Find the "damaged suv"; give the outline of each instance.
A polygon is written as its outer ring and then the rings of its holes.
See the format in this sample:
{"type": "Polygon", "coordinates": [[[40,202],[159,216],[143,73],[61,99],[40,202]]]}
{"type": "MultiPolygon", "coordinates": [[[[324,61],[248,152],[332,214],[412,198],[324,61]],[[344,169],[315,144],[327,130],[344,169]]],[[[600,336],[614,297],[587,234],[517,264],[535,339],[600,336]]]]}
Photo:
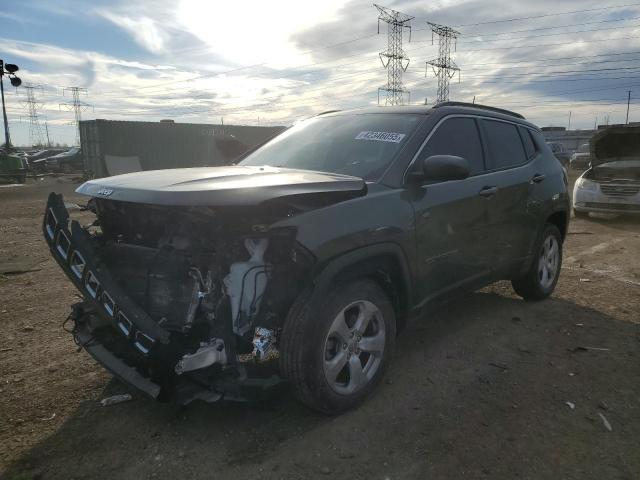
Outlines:
{"type": "Polygon", "coordinates": [[[396,334],[408,320],[458,293],[473,290],[500,279],[510,279],[517,293],[529,301],[550,296],[558,279],[570,205],[565,174],[537,128],[512,112],[476,105],[444,103],[435,108],[411,107],[377,108],[323,114],[299,123],[247,155],[235,166],[147,171],[88,181],[76,191],[91,198],[86,206],[96,219],[86,227],[70,219],[61,195],[50,194],[43,224],[44,234],[54,257],[85,298],[74,306],[69,318],[76,342],[116,376],[153,398],[187,403],[194,400],[246,399],[282,381],[290,382],[297,397],[309,407],[334,415],[358,404],[375,389],[392,357],[396,334]]]}

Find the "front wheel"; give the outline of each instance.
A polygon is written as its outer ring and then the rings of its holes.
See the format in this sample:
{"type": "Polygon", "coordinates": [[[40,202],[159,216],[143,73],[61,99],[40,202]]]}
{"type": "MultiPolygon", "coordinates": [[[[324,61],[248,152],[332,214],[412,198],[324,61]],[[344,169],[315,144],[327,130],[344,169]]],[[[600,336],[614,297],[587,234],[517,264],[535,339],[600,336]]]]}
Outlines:
{"type": "Polygon", "coordinates": [[[369,396],[380,381],[394,350],[396,330],[394,310],[384,291],[374,281],[363,279],[334,287],[323,301],[319,309],[311,312],[309,295],[300,297],[291,309],[283,330],[281,349],[281,367],[283,375],[292,383],[296,397],[307,406],[326,414],[339,414],[359,404],[369,396]]]}
{"type": "Polygon", "coordinates": [[[526,300],[530,301],[541,300],[548,297],[554,290],[559,277],[562,263],[562,238],[559,230],[554,224],[546,224],[544,228],[536,249],[534,259],[528,272],[519,278],[512,280],[512,285],[516,293],[526,300]]]}

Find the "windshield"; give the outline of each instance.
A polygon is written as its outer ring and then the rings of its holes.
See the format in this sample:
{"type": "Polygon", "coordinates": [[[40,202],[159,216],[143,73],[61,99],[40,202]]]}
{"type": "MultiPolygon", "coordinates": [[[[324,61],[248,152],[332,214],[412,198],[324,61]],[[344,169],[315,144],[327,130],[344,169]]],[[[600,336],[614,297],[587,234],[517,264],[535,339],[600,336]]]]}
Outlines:
{"type": "Polygon", "coordinates": [[[405,144],[420,122],[424,119],[424,115],[396,114],[354,114],[312,118],[297,124],[248,156],[239,163],[243,165],[261,165],[329,172],[350,175],[372,180],[380,176],[405,144]]]}

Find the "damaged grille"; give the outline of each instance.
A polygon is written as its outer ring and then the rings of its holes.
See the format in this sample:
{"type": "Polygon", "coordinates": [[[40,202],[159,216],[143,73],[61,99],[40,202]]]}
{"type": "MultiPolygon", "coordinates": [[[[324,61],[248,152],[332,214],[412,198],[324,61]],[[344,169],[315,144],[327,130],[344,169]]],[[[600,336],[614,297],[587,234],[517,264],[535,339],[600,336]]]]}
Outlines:
{"type": "Polygon", "coordinates": [[[72,221],[69,229],[69,218],[60,195],[51,194],[48,201],[43,226],[43,232],[54,258],[77,287],[84,295],[116,328],[126,336],[137,350],[146,355],[152,350],[157,342],[168,343],[168,333],[159,327],[124,294],[108,273],[97,264],[87,234],[76,221],[72,221]]]}
{"type": "Polygon", "coordinates": [[[640,192],[640,185],[608,184],[600,184],[600,188],[603,194],[613,197],[624,197],[636,195],[640,192]]]}

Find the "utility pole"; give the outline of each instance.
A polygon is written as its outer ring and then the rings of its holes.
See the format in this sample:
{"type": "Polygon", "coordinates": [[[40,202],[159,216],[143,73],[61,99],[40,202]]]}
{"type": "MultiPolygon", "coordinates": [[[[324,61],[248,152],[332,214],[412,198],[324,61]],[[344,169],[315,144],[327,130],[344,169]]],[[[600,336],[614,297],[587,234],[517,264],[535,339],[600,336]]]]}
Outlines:
{"type": "Polygon", "coordinates": [[[27,99],[25,103],[27,107],[30,125],[29,136],[29,141],[32,146],[44,144],[42,128],[39,121],[37,111],[38,105],[35,98],[35,94],[34,90],[37,88],[42,89],[39,85],[28,84],[24,86],[26,93],[27,99]]]}
{"type": "Polygon", "coordinates": [[[631,90],[629,90],[628,93],[627,111],[626,116],[626,124],[630,123],[629,122],[629,112],[631,96],[631,90]]]}
{"type": "Polygon", "coordinates": [[[569,130],[571,130],[571,123],[572,111],[569,112],[568,131],[569,130]]]}
{"type": "Polygon", "coordinates": [[[7,150],[11,149],[11,145],[8,122],[5,105],[3,78],[5,74],[9,76],[11,84],[16,88],[21,85],[21,79],[14,74],[20,69],[16,64],[5,64],[1,58],[0,60],[0,93],[2,105],[5,139],[5,147],[7,150]]]}
{"type": "Polygon", "coordinates": [[[380,33],[380,21],[387,23],[388,41],[387,50],[379,54],[383,67],[387,69],[387,86],[378,88],[378,105],[380,102],[380,91],[386,92],[386,96],[385,105],[399,105],[404,104],[404,95],[406,92],[410,100],[410,93],[404,89],[402,79],[402,74],[408,67],[410,60],[405,54],[403,48],[402,36],[405,28],[409,28],[409,42],[411,38],[411,27],[409,23],[414,17],[391,9],[374,4],[379,13],[378,20],[378,33],[380,33]]]}
{"type": "Polygon", "coordinates": [[[434,34],[438,36],[438,58],[426,62],[425,78],[428,71],[428,67],[431,66],[435,75],[438,79],[438,87],[436,103],[441,103],[449,100],[449,82],[455,73],[460,71],[460,69],[451,58],[451,45],[453,42],[455,51],[457,38],[461,34],[450,27],[429,22],[427,22],[432,31],[432,45],[434,38],[434,34]]]}
{"type": "Polygon", "coordinates": [[[47,145],[50,149],[51,147],[51,143],[49,135],[48,126],[48,124],[46,120],[45,121],[45,126],[47,142],[47,145]]]}
{"type": "Polygon", "coordinates": [[[67,91],[71,92],[72,98],[72,102],[61,103],[60,106],[64,106],[69,109],[74,111],[74,120],[73,124],[76,126],[75,145],[79,147],[80,143],[79,124],[81,120],[81,112],[92,106],[80,100],[80,94],[87,94],[86,88],[78,87],[68,87],[63,89],[63,96],[67,91]]]}

